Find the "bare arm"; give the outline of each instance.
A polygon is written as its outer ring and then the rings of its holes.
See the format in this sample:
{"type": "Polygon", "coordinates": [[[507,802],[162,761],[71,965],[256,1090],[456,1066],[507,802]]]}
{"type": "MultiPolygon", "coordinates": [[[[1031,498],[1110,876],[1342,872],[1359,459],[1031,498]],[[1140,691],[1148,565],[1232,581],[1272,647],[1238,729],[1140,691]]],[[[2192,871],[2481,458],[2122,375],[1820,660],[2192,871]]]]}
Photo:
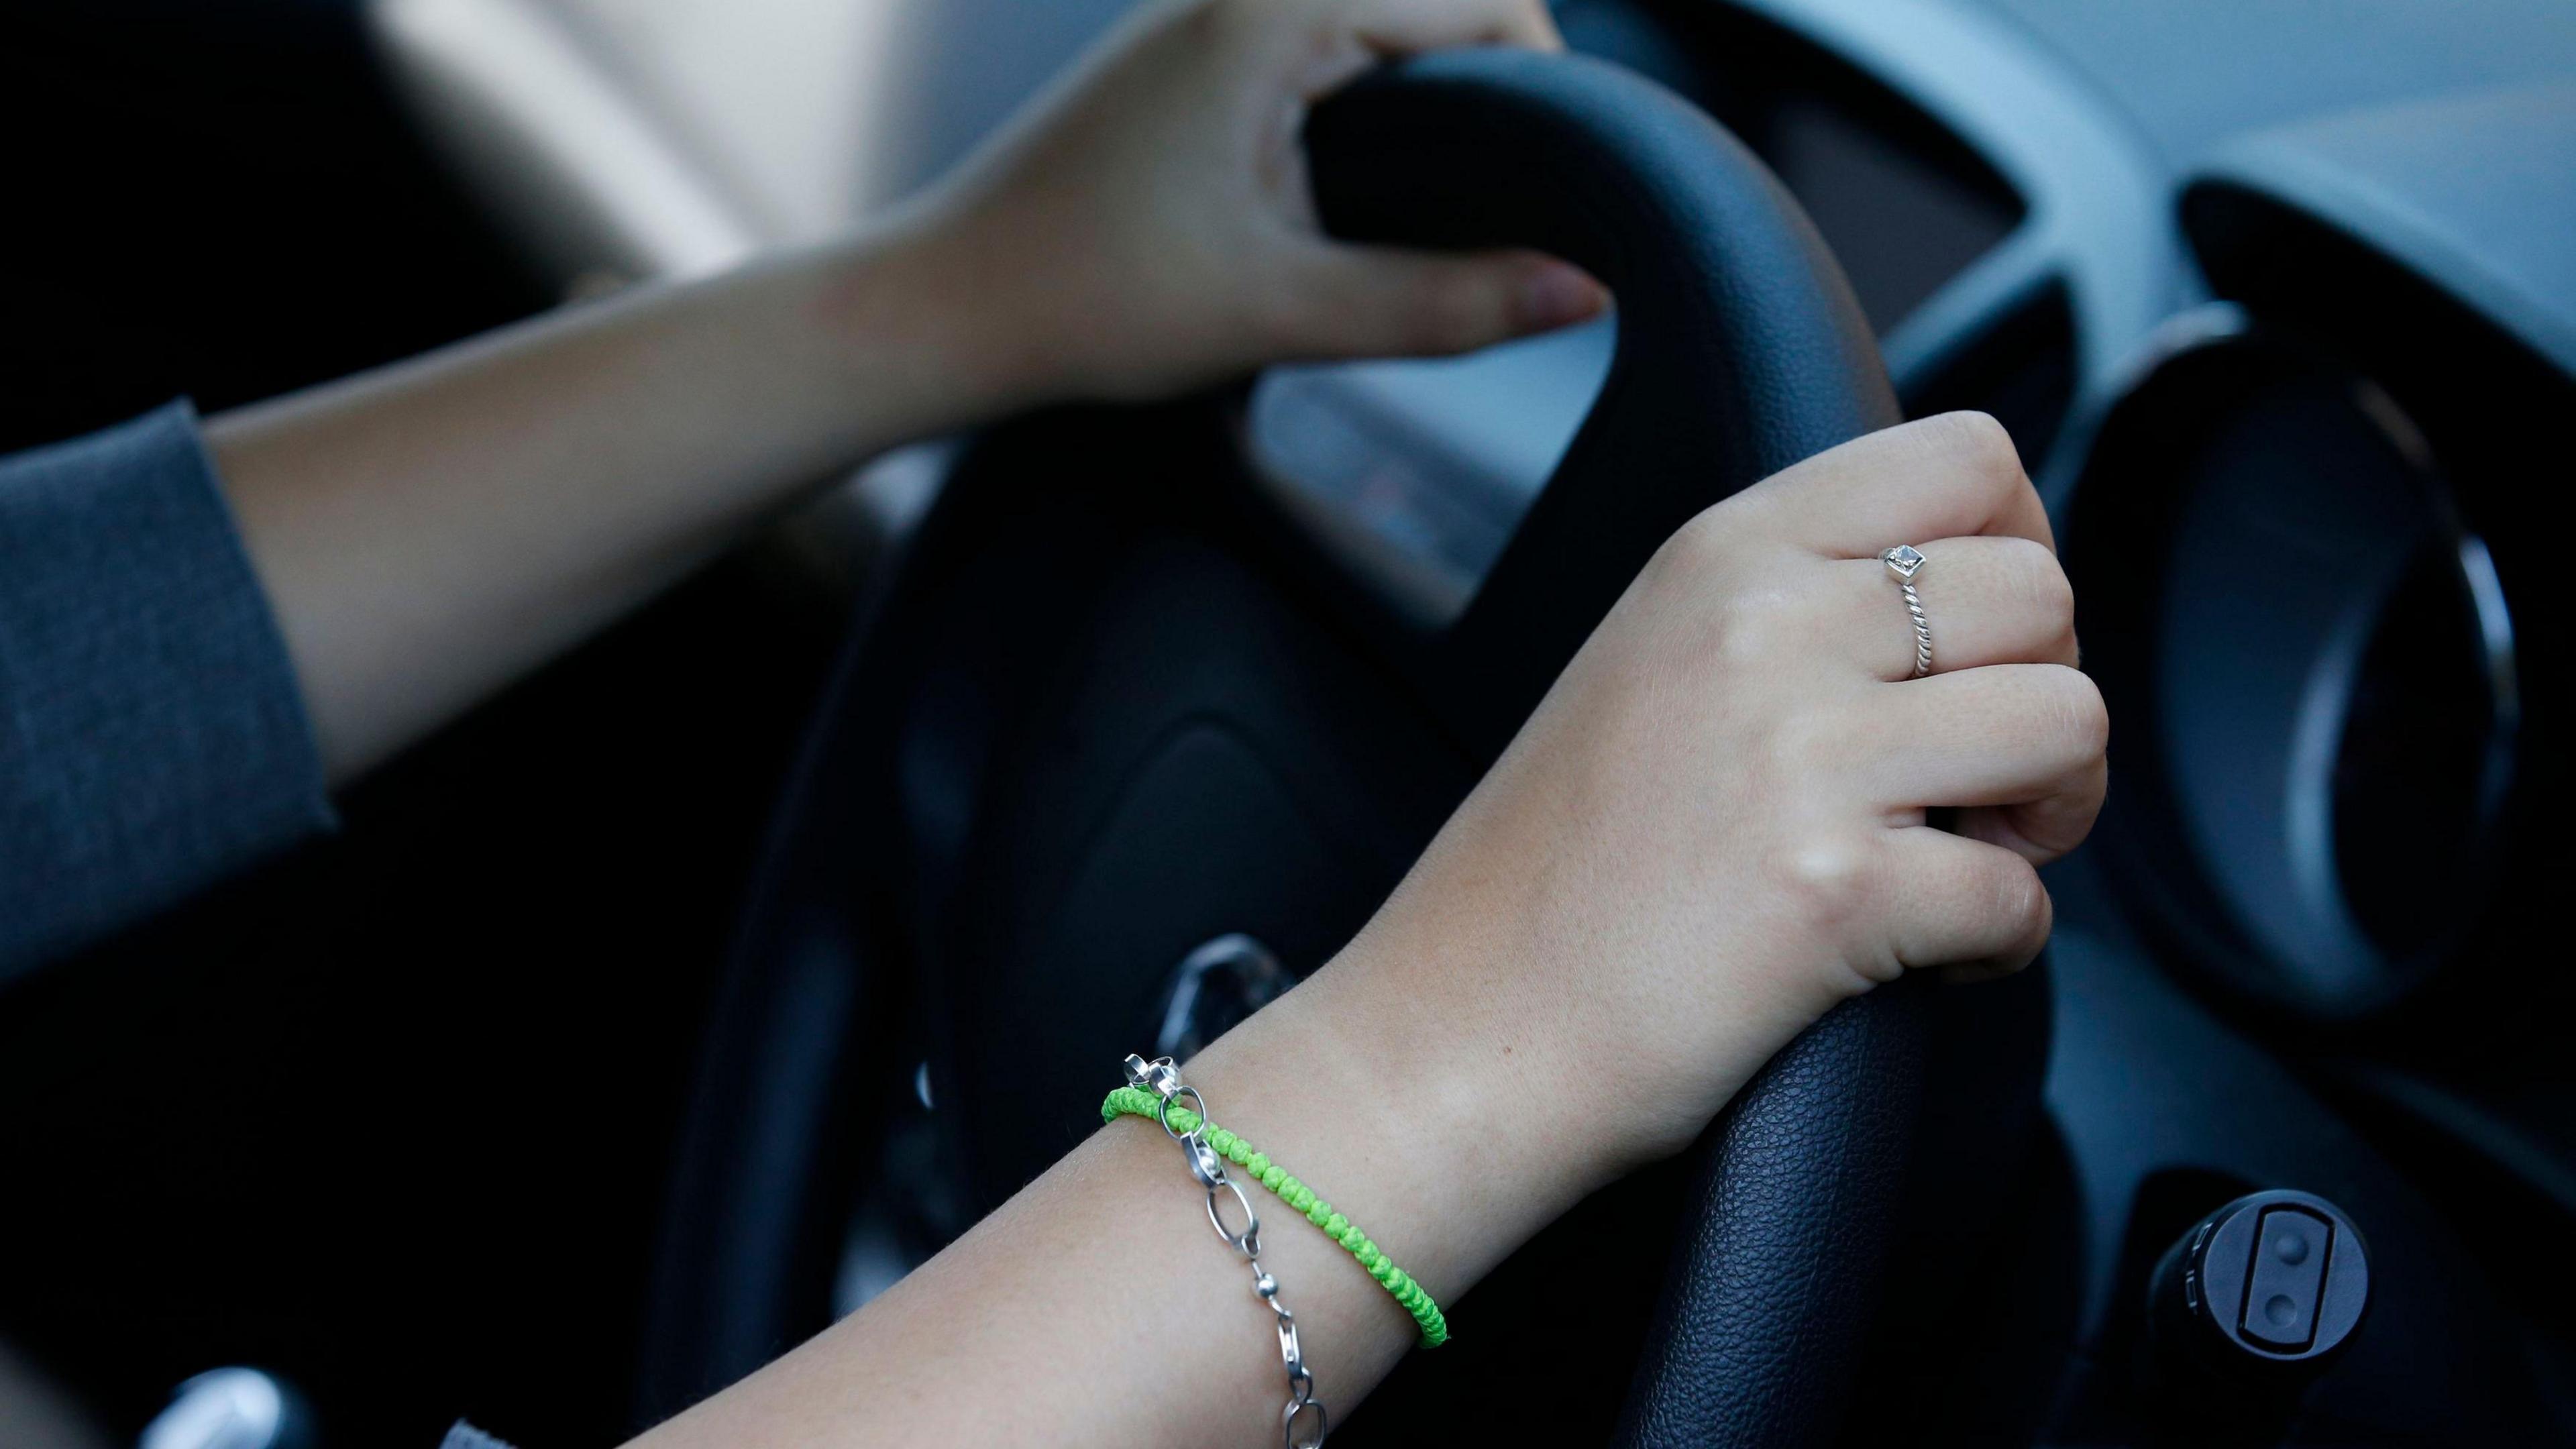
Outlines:
{"type": "Polygon", "coordinates": [[[654,290],[556,314],[410,362],[211,419],[207,431],[240,526],[284,632],[332,778],[351,777],[656,592],[807,487],[884,447],[1009,405],[1005,373],[930,309],[918,238],[899,230],[831,250],[783,258],[695,285],[654,290]]]}
{"type": "Polygon", "coordinates": [[[1602,298],[1578,272],[1527,254],[1443,257],[1328,243],[1314,228],[1295,143],[1297,108],[1389,50],[1481,41],[1553,44],[1554,35],[1531,0],[1313,0],[1297,5],[1164,4],[1146,10],[949,184],[869,234],[704,281],[574,308],[394,367],[213,418],[207,430],[254,562],[280,619],[331,776],[349,778],[636,604],[811,486],[891,445],[1046,401],[1168,395],[1286,357],[1459,350],[1590,315],[1602,298]]]}

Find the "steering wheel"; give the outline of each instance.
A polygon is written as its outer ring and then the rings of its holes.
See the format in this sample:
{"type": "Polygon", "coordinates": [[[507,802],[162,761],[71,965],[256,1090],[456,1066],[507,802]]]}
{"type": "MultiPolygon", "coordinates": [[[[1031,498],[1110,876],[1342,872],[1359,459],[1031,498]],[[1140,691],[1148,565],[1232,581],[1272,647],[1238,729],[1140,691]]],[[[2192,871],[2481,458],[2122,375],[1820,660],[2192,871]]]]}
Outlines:
{"type": "MultiPolygon", "coordinates": [[[[1872,338],[1836,264],[1795,203],[1752,153],[1702,112],[1632,73],[1584,59],[1489,48],[1419,57],[1384,68],[1317,107],[1305,131],[1320,214],[1342,236],[1423,246],[1534,246],[1586,266],[1620,298],[1615,362],[1582,430],[1468,608],[1445,629],[1405,627],[1281,517],[1248,475],[1224,405],[1077,411],[1001,428],[972,449],[857,631],[781,813],[711,1037],[673,1200],[647,1351],[647,1414],[665,1411],[750,1369],[820,1322],[870,1123],[918,1084],[939,1128],[931,1157],[972,1213],[999,1201],[1092,1127],[1105,1064],[1151,1040],[1162,975],[1198,943],[1248,930],[1300,969],[1320,963],[1371,912],[1660,542],[1697,511],[1766,475],[1900,416],[1872,338]]],[[[1618,1423],[1621,1443],[1783,1447],[1829,1441],[1867,1351],[1915,1138],[1934,1008],[1926,990],[1904,982],[1838,1008],[1790,1045],[1737,1097],[1687,1166],[1651,1185],[1676,1244],[1618,1423]]]]}
{"type": "MultiPolygon", "coordinates": [[[[1330,230],[1353,239],[1445,246],[1529,245],[1586,266],[1620,298],[1617,350],[1604,388],[1574,442],[1466,612],[1431,651],[1437,702],[1488,755],[1497,753],[1655,548],[1696,512],[1775,471],[1901,418],[1873,340],[1838,266],[1794,200],[1750,151],[1694,106],[1605,63],[1497,50],[1426,56],[1372,77],[1317,110],[1305,132],[1320,210],[1330,230]]],[[[1927,1016],[1905,992],[1881,992],[1848,1004],[1802,1036],[1741,1093],[1718,1128],[1622,1426],[1621,1442],[1756,1446],[1822,1443],[1859,1364],[1920,1088],[1927,1016]]]]}

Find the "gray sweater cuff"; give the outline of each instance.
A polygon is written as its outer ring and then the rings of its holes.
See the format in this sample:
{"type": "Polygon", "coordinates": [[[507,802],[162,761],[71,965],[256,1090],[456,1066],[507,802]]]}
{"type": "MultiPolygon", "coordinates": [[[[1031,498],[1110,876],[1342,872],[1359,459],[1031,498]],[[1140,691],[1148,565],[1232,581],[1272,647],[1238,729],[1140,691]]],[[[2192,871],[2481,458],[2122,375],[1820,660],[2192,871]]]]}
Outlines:
{"type": "Polygon", "coordinates": [[[221,876],[333,823],[324,778],[284,644],[235,530],[187,403],[178,402],[102,433],[0,459],[0,978],[168,906],[221,876]]]}

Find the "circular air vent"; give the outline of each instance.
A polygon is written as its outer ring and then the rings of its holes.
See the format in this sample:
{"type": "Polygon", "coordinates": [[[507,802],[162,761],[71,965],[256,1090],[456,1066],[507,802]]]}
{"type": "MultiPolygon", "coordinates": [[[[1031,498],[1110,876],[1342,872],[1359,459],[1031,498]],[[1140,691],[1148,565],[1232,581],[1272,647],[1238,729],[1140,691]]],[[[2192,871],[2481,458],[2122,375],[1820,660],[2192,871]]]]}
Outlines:
{"type": "Polygon", "coordinates": [[[2247,329],[2176,351],[2124,396],[2103,421],[2066,514],[2066,552],[2078,589],[2087,662],[2113,708],[2113,789],[2098,838],[2112,886],[2172,937],[2182,964],[2309,1017],[2344,1020],[2385,1007],[2425,980],[2470,937],[2487,906],[2515,771],[2520,718],[2513,625],[2485,542],[2467,529],[2428,448],[2398,406],[2364,377],[2282,338],[2247,329]]]}

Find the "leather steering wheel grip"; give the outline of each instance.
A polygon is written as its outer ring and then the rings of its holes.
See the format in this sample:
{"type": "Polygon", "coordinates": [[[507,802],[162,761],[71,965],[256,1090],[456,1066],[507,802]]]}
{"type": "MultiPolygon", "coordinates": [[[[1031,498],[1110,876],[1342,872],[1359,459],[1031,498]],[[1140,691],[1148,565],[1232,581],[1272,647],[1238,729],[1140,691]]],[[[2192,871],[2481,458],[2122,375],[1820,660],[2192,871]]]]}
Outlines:
{"type": "MultiPolygon", "coordinates": [[[[1793,199],[1753,154],[1703,112],[1643,78],[1599,61],[1492,47],[1414,57],[1375,71],[1315,108],[1304,131],[1319,212],[1330,230],[1349,239],[1438,247],[1533,246],[1587,267],[1618,297],[1618,341],[1608,380],[1574,443],[1467,611],[1426,652],[1425,702],[1490,761],[1660,543],[1698,511],[1773,472],[1900,417],[1874,341],[1840,269],[1793,199]]],[[[1784,1447],[1829,1441],[1862,1360],[1916,1121],[1929,1019],[1920,985],[1903,982],[1837,1009],[1773,1059],[1710,1130],[1680,1243],[1622,1422],[1622,1443],[1784,1447]]]]}

